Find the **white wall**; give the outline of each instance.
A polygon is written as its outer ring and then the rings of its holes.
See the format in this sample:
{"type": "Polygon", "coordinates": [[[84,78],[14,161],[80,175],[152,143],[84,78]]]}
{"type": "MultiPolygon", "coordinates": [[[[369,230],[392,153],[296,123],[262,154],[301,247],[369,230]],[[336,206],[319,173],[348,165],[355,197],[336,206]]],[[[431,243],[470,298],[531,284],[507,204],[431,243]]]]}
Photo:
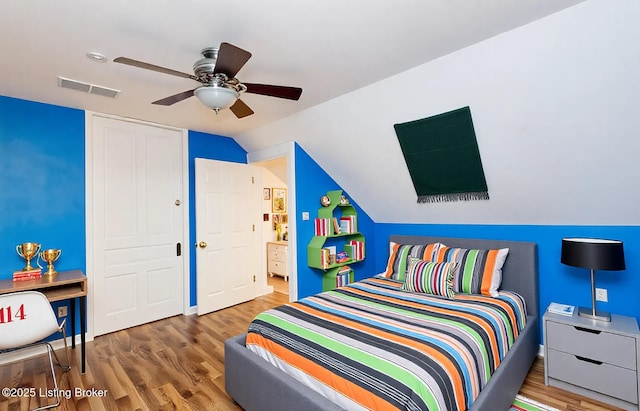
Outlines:
{"type": "Polygon", "coordinates": [[[256,131],[248,136],[283,141],[295,135],[297,141],[363,208],[377,222],[606,225],[640,225],[640,191],[636,189],[640,176],[639,102],[640,98],[640,3],[636,0],[591,0],[338,98],[256,131]],[[419,204],[393,129],[393,124],[426,117],[470,105],[491,199],[487,201],[429,204],[419,204]]]}

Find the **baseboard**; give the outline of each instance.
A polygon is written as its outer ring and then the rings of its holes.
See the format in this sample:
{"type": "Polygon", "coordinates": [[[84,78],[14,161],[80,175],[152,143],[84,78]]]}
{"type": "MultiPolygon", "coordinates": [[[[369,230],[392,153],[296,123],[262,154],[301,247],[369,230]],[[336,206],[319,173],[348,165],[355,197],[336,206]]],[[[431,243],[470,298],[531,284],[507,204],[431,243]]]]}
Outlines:
{"type": "MultiPolygon", "coordinates": [[[[273,293],[275,291],[274,290],[273,286],[266,286],[257,292],[256,298],[257,297],[273,293]]],[[[197,314],[197,305],[193,305],[195,306],[190,306],[186,312],[183,314],[186,316],[194,315],[197,314]]]]}
{"type": "Polygon", "coordinates": [[[262,288],[262,292],[259,292],[258,295],[259,296],[267,295],[273,293],[274,291],[274,287],[272,286],[266,286],[262,288]]]}
{"type": "MultiPolygon", "coordinates": [[[[34,357],[40,355],[46,354],[46,348],[43,344],[39,346],[31,347],[7,352],[0,354],[0,366],[2,366],[34,357]]],[[[64,349],[64,340],[61,338],[57,340],[49,341],[54,350],[64,349]]],[[[67,337],[67,342],[70,352],[70,356],[74,355],[71,346],[71,337],[67,337]]],[[[76,349],[80,351],[80,335],[76,335],[76,349]]],[[[86,339],[86,342],[92,341],[92,339],[86,339]]]]}

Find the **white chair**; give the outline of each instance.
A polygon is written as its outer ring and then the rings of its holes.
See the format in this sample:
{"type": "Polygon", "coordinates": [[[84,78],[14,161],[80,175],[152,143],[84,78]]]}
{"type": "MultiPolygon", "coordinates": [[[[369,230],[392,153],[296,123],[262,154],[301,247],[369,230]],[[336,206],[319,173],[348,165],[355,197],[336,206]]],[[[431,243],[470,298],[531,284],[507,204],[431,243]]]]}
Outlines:
{"type": "Polygon", "coordinates": [[[60,404],[61,399],[53,362],[54,356],[57,364],[66,372],[70,369],[69,357],[65,331],[64,327],[66,319],[58,324],[55,314],[50,303],[44,294],[34,291],[25,291],[0,295],[0,353],[28,348],[42,345],[46,346],[54,384],[54,393],[57,393],[57,403],[33,409],[39,410],[56,407],[60,404]],[[43,340],[57,332],[62,332],[64,341],[67,365],[62,365],[51,345],[43,340]]]}

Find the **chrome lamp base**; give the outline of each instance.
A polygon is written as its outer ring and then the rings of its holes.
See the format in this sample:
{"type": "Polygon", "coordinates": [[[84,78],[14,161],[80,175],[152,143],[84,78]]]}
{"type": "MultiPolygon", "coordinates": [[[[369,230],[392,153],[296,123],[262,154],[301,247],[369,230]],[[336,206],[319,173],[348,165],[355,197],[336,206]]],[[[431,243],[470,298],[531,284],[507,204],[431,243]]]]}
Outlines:
{"type": "Polygon", "coordinates": [[[579,316],[599,321],[610,322],[611,318],[610,313],[603,311],[597,311],[594,309],[583,307],[578,307],[578,314],[579,316]]]}

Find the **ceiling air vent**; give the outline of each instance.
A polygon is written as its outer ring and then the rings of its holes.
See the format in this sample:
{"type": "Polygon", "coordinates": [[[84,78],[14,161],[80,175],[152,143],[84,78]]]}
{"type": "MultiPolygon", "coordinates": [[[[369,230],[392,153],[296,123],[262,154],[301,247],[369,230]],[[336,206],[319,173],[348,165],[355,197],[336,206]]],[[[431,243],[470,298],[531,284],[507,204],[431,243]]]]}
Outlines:
{"type": "Polygon", "coordinates": [[[91,94],[114,98],[120,93],[120,90],[113,89],[95,85],[82,82],[58,76],[58,86],[64,88],[75,90],[91,94]]]}

